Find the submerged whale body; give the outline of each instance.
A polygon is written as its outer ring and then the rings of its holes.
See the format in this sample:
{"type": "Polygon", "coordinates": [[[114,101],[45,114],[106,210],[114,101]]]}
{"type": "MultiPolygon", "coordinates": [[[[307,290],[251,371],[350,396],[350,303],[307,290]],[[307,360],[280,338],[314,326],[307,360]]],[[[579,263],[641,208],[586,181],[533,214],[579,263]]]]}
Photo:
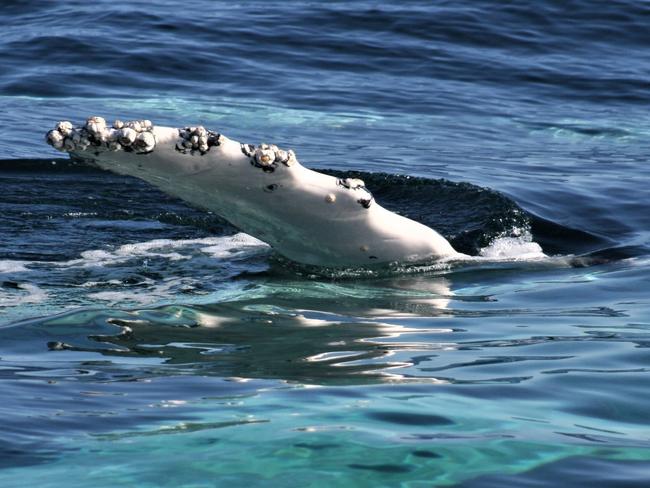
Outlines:
{"type": "Polygon", "coordinates": [[[148,120],[124,122],[117,121],[109,128],[102,117],[90,117],[83,126],[75,127],[69,122],[61,122],[46,135],[47,142],[55,148],[69,153],[74,157],[92,161],[103,169],[140,178],[177,197],[218,214],[243,231],[268,243],[280,254],[291,260],[305,264],[330,267],[359,266],[396,262],[419,262],[462,257],[443,236],[429,227],[388,210],[377,203],[363,181],[357,178],[339,178],[308,169],[299,163],[294,152],[268,144],[253,145],[240,143],[202,127],[175,128],[155,126],[148,120]]]}

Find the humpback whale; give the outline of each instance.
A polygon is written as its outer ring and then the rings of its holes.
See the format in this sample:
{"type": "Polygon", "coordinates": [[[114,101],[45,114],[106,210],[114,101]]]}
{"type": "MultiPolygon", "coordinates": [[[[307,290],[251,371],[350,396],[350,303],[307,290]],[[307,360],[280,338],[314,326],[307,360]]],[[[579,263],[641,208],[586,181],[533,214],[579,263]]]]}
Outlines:
{"type": "Polygon", "coordinates": [[[271,144],[255,145],[240,143],[201,126],[176,128],[153,125],[150,120],[116,121],[109,127],[104,118],[94,116],[78,127],[67,121],[58,122],[46,135],[46,141],[54,148],[113,172],[137,177],[193,205],[212,211],[243,231],[267,243],[277,252],[290,260],[309,265],[333,267],[363,266],[399,262],[415,263],[462,258],[445,238],[431,228],[385,209],[377,201],[361,179],[337,178],[308,169],[299,163],[294,152],[271,144]]]}

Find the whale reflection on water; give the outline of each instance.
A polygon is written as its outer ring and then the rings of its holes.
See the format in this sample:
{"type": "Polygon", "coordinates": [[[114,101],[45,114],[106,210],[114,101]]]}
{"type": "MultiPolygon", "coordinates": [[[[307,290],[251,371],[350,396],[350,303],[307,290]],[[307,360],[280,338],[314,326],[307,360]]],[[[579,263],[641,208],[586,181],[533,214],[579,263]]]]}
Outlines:
{"type": "MultiPolygon", "coordinates": [[[[282,285],[274,284],[274,297],[265,296],[245,298],[210,304],[177,304],[129,310],[103,309],[96,310],[80,309],[36,322],[24,321],[22,327],[11,327],[16,341],[33,327],[38,329],[42,348],[47,344],[51,354],[57,354],[56,361],[78,359],[80,354],[98,368],[98,360],[108,361],[107,365],[127,365],[134,361],[147,363],[146,374],[154,375],[196,374],[235,378],[276,379],[313,384],[342,384],[408,380],[407,376],[400,376],[400,369],[411,364],[397,353],[401,351],[449,349],[454,347],[451,327],[436,325],[436,316],[444,317],[451,295],[447,278],[428,278],[426,288],[420,279],[409,280],[402,278],[388,285],[287,282],[282,285]],[[418,341],[408,339],[411,333],[418,333],[418,341]],[[417,318],[415,328],[410,322],[417,318]],[[427,336],[426,345],[421,338],[427,336]]],[[[142,368],[133,374],[143,375],[142,368]]]]}

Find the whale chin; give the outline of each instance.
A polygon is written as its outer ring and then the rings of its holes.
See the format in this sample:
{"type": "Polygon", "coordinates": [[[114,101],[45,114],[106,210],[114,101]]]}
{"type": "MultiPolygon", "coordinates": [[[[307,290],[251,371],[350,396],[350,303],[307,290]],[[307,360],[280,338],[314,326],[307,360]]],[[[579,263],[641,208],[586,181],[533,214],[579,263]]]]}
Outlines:
{"type": "Polygon", "coordinates": [[[66,121],[59,122],[46,136],[47,142],[55,148],[107,170],[140,178],[169,193],[197,206],[218,214],[243,231],[271,245],[276,252],[290,260],[309,265],[333,267],[365,266],[398,262],[420,262],[461,257],[444,237],[429,227],[389,211],[378,204],[362,180],[336,178],[308,169],[299,163],[294,152],[271,144],[243,144],[200,126],[177,128],[155,126],[150,120],[116,121],[109,127],[102,117],[90,117],[83,126],[75,126],[66,121]]]}

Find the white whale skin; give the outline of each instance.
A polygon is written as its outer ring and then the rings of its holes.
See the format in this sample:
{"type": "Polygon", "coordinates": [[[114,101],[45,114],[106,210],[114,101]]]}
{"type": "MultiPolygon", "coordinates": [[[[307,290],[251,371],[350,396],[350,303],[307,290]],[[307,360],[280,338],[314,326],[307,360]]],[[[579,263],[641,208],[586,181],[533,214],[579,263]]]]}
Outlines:
{"type": "Polygon", "coordinates": [[[291,260],[310,265],[334,267],[362,266],[396,262],[420,262],[461,257],[444,237],[429,227],[389,211],[377,203],[363,181],[355,179],[340,179],[308,169],[298,162],[293,151],[285,151],[273,145],[262,144],[258,146],[243,144],[201,127],[173,128],[153,125],[149,120],[125,122],[115,121],[111,129],[101,117],[90,117],[84,126],[74,127],[64,120],[45,136],[49,144],[78,158],[91,160],[103,169],[140,178],[193,205],[213,211],[243,231],[269,244],[280,254],[291,260]]]}

